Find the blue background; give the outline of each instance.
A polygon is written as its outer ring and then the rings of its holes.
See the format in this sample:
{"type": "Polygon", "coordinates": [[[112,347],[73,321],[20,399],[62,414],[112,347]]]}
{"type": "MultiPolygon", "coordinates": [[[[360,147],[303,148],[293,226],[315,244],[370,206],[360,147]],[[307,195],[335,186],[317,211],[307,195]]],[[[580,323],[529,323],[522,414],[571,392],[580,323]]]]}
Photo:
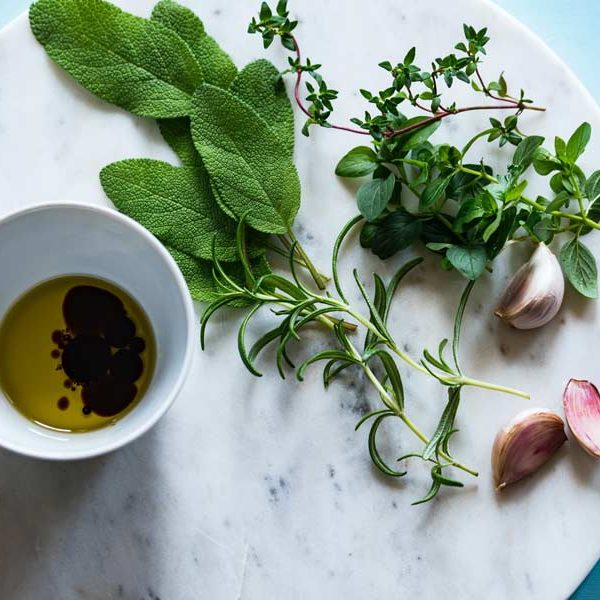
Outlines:
{"type": "MultiPolygon", "coordinates": [[[[598,54],[600,50],[600,38],[597,30],[600,25],[600,2],[596,0],[496,0],[496,3],[518,18],[533,30],[569,64],[595,97],[600,97],[600,79],[596,75],[598,71],[598,54]]],[[[600,563],[599,563],[570,600],[600,600],[600,563]]],[[[30,0],[0,0],[0,26],[5,24],[28,7],[30,0]]]]}

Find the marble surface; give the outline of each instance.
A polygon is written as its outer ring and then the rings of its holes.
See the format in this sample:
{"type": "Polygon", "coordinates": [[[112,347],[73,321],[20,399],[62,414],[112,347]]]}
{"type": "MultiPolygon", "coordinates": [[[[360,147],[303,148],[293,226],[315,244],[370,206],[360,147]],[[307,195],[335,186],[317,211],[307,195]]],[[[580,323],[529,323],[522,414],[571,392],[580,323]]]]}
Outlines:
{"type": "MultiPolygon", "coordinates": [[[[233,333],[235,318],[224,316],[210,329],[208,352],[196,354],[194,370],[174,407],[155,429],[127,448],[96,460],[64,464],[41,463],[0,451],[0,527],[4,542],[0,551],[0,597],[20,600],[125,598],[135,600],[372,598],[390,595],[401,598],[518,599],[562,600],[570,594],[600,554],[599,467],[572,443],[533,480],[499,497],[494,493],[488,464],[491,439],[500,425],[520,409],[537,404],[559,408],[560,395],[567,377],[598,378],[594,348],[600,323],[595,304],[582,301],[569,291],[561,314],[550,327],[525,335],[510,331],[491,318],[491,308],[503,284],[523,256],[515,251],[504,254],[494,273],[480,284],[467,315],[463,362],[468,373],[529,390],[532,402],[471,390],[465,393],[455,454],[482,470],[480,478],[422,508],[408,506],[428,482],[419,464],[411,464],[410,476],[400,481],[385,480],[371,469],[363,433],[353,433],[354,423],[377,399],[362,378],[346,379],[323,392],[318,371],[309,372],[305,382],[280,381],[264,361],[265,378],[252,378],[238,361],[233,333]]],[[[373,66],[384,58],[401,56],[414,43],[429,58],[454,43],[464,19],[490,27],[493,38],[486,70],[494,74],[505,69],[510,83],[526,89],[549,113],[524,118],[523,128],[566,136],[584,117],[600,128],[600,115],[593,100],[553,54],[492,5],[475,0],[454,0],[451,12],[436,11],[436,0],[372,0],[367,9],[361,1],[327,1],[301,3],[299,35],[307,54],[325,65],[331,85],[341,90],[340,117],[363,110],[354,88],[376,86],[383,76],[373,66]],[[388,16],[376,35],[365,29],[366,18],[375,9],[388,16]]],[[[96,175],[103,165],[121,158],[143,156],[174,160],[153,126],[92,98],[52,65],[31,37],[23,19],[3,31],[0,43],[0,214],[42,201],[82,201],[106,204],[96,175]]],[[[357,142],[348,135],[321,130],[308,140],[298,136],[296,157],[303,184],[303,207],[295,229],[319,264],[326,264],[336,230],[354,211],[353,192],[331,174],[338,158],[357,142]]],[[[392,315],[392,330],[413,355],[450,333],[451,311],[463,286],[461,280],[429,263],[408,280],[392,315]]],[[[258,39],[242,34],[255,3],[188,0],[239,65],[263,55],[258,39]]],[[[438,388],[422,376],[406,373],[408,407],[430,431],[444,399],[438,388]]],[[[359,302],[350,282],[350,268],[357,264],[366,279],[374,268],[387,274],[394,269],[353,248],[342,259],[351,300],[359,302]]],[[[412,449],[415,442],[406,431],[389,427],[382,438],[389,457],[412,449]]],[[[482,115],[447,122],[443,131],[459,142],[486,120],[482,115]]],[[[150,11],[148,0],[122,0],[117,3],[142,15],[150,11]]],[[[589,235],[588,243],[598,255],[600,235],[589,235]]],[[[590,156],[600,151],[600,138],[593,137],[590,156]]],[[[275,49],[269,58],[283,65],[283,54],[275,49]]],[[[325,343],[316,335],[314,348],[325,343]]]]}

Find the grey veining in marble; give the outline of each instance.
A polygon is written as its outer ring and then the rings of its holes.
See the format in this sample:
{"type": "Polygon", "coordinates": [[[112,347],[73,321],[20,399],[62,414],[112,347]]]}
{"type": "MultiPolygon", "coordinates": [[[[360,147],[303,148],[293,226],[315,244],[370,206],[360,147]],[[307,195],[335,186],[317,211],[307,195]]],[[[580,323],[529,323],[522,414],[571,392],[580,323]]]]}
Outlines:
{"type": "MultiPolygon", "coordinates": [[[[502,256],[494,274],[480,285],[469,309],[463,361],[468,373],[531,391],[532,402],[469,389],[460,412],[456,454],[481,470],[480,478],[422,508],[408,506],[427,486],[427,474],[414,463],[408,478],[388,481],[373,472],[366,450],[365,432],[354,433],[354,423],[377,398],[361,378],[347,379],[323,392],[318,371],[310,371],[305,382],[280,381],[264,360],[262,380],[248,375],[237,357],[232,318],[223,315],[210,330],[207,353],[197,353],[193,372],[175,406],[154,430],[124,450],[95,460],[69,464],[40,463],[0,451],[0,598],[10,600],[214,600],[422,598],[563,600],[600,555],[600,467],[571,443],[534,479],[497,498],[490,479],[489,452],[494,432],[517,411],[536,404],[559,409],[561,391],[568,376],[600,380],[596,354],[599,326],[596,304],[581,301],[569,291],[561,315],[547,329],[527,334],[509,331],[490,316],[495,297],[523,255],[512,249],[502,256]]],[[[595,104],[552,53],[486,1],[455,0],[443,11],[436,0],[305,0],[292,3],[301,18],[298,34],[308,55],[325,65],[331,86],[341,90],[340,119],[364,110],[355,88],[376,86],[384,75],[374,66],[383,59],[400,57],[414,44],[427,60],[452,45],[466,19],[478,26],[489,25],[493,39],[486,71],[495,76],[504,68],[511,84],[524,87],[549,112],[524,117],[523,128],[566,136],[586,117],[600,130],[600,116],[595,104]],[[372,12],[387,16],[374,30],[364,24],[372,12]]],[[[108,162],[136,156],[174,160],[152,122],[137,119],[91,97],[53,66],[33,40],[23,18],[0,35],[0,213],[42,201],[82,201],[105,204],[97,173],[108,162]]],[[[303,206],[296,229],[319,264],[326,265],[337,228],[355,212],[353,192],[332,175],[336,161],[358,141],[343,133],[317,130],[309,140],[298,136],[296,158],[303,184],[303,206]]],[[[454,274],[441,273],[432,261],[408,280],[392,315],[392,329],[413,356],[450,333],[451,311],[464,283],[454,274]]],[[[263,55],[259,40],[243,33],[257,3],[247,0],[188,0],[239,65],[263,55]]],[[[438,388],[422,376],[406,373],[408,407],[429,431],[444,399],[438,388]]],[[[358,265],[365,279],[374,268],[390,273],[393,269],[356,248],[344,253],[343,265],[349,290],[351,266],[358,265]]],[[[408,432],[391,427],[383,432],[383,448],[391,457],[415,447],[408,432]]],[[[443,131],[458,143],[487,119],[480,115],[448,121],[443,131]]],[[[142,14],[150,13],[150,0],[119,0],[118,4],[142,14]]],[[[284,53],[273,49],[268,57],[284,66],[284,53]]],[[[589,245],[599,254],[600,235],[589,235],[589,245]]],[[[599,155],[600,138],[594,136],[589,156],[599,155]]]]}

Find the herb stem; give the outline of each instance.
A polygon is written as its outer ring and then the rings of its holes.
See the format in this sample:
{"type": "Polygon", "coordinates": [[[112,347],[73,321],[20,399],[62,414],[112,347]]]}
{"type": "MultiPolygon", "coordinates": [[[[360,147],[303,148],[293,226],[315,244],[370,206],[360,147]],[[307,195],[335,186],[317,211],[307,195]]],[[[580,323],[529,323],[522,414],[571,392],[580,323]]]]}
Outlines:
{"type": "MultiPolygon", "coordinates": [[[[524,105],[517,101],[506,98],[501,98],[491,95],[491,97],[504,103],[499,105],[480,105],[449,109],[440,108],[438,112],[432,116],[422,121],[400,129],[387,131],[382,135],[389,137],[406,134],[421,128],[450,116],[472,111],[487,110],[519,110],[517,111],[530,110],[544,112],[547,110],[543,107],[524,105]]],[[[295,36],[289,35],[293,43],[297,61],[296,76],[296,81],[294,87],[294,98],[297,105],[302,112],[312,121],[314,116],[305,106],[301,98],[301,94],[300,89],[304,70],[301,65],[302,56],[299,44],[295,36]]],[[[327,122],[327,127],[333,129],[340,130],[361,135],[371,135],[370,131],[334,124],[327,122]]],[[[486,95],[490,96],[489,92],[486,95]]]]}
{"type": "Polygon", "coordinates": [[[494,129],[488,129],[483,131],[471,138],[462,150],[462,160],[471,148],[479,139],[488,135],[494,131],[494,129]]]}
{"type": "Polygon", "coordinates": [[[289,249],[295,244],[295,250],[299,256],[301,262],[309,272],[319,290],[323,290],[326,288],[326,284],[330,278],[319,271],[311,260],[291,229],[287,232],[291,242],[284,236],[279,236],[279,238],[285,246],[289,249]]]}
{"type": "Polygon", "coordinates": [[[470,174],[479,177],[483,178],[493,183],[498,183],[498,179],[490,175],[483,170],[479,171],[460,165],[459,170],[467,174],[470,174]]]}
{"type": "MultiPolygon", "coordinates": [[[[531,199],[525,196],[520,196],[519,200],[531,206],[541,212],[567,219],[600,231],[600,224],[596,223],[585,216],[585,210],[583,206],[583,198],[577,182],[574,178],[570,178],[573,187],[575,191],[575,196],[578,201],[581,215],[556,210],[547,212],[546,207],[531,199]]],[[[461,165],[458,169],[463,172],[484,178],[493,183],[498,183],[498,179],[482,171],[477,171],[461,165]]]]}
{"type": "MultiPolygon", "coordinates": [[[[384,404],[398,416],[423,444],[428,445],[430,440],[427,437],[418,427],[399,407],[396,401],[385,388],[369,366],[362,361],[362,358],[354,346],[350,343],[350,349],[355,359],[360,361],[361,366],[366,375],[380,395],[384,404]]],[[[456,461],[446,453],[440,450],[439,455],[451,465],[473,476],[478,477],[478,472],[456,461]]]]}
{"type": "MultiPolygon", "coordinates": [[[[323,302],[338,307],[340,311],[348,314],[376,336],[395,354],[404,362],[409,366],[422,373],[427,375],[431,375],[430,371],[413,359],[405,352],[392,340],[382,334],[371,322],[358,312],[346,304],[334,300],[330,298],[320,298],[323,302]]],[[[444,383],[455,386],[471,386],[505,393],[526,399],[530,398],[528,393],[508,387],[486,382],[463,376],[461,375],[457,376],[441,376],[440,380],[444,383]]]]}

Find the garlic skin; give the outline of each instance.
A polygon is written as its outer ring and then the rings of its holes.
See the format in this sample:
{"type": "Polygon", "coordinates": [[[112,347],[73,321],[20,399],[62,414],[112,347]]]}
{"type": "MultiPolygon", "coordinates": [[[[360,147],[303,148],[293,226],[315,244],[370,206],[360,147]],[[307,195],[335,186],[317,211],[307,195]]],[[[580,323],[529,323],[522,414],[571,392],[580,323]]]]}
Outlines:
{"type": "Polygon", "coordinates": [[[520,413],[498,432],[492,450],[492,466],[494,479],[497,490],[501,490],[507,486],[535,472],[552,457],[567,439],[562,418],[554,412],[542,408],[528,410],[520,413]]]}
{"type": "Polygon", "coordinates": [[[600,458],[600,395],[597,388],[589,381],[571,379],[567,385],[563,394],[563,405],[566,420],[574,437],[586,452],[595,457],[600,458]]]}
{"type": "Polygon", "coordinates": [[[565,284],[563,274],[558,259],[544,243],[540,243],[527,263],[520,267],[509,283],[501,298],[495,314],[510,325],[518,329],[533,329],[545,325],[558,313],[563,300],[565,284]]]}

